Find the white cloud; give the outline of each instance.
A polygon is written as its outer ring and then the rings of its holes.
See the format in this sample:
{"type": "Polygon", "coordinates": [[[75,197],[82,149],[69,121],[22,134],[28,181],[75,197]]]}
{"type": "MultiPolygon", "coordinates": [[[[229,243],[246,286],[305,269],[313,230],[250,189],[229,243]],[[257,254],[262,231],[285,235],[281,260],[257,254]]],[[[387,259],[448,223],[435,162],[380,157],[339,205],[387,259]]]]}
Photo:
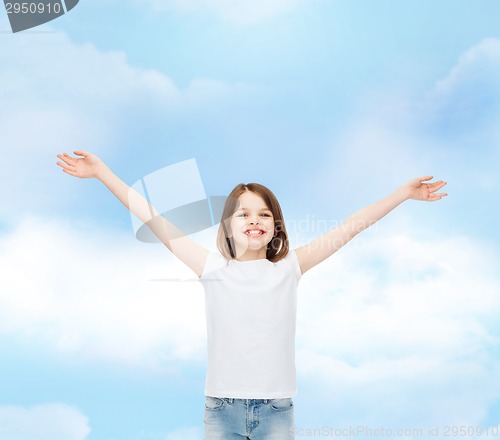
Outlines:
{"type": "Polygon", "coordinates": [[[218,107],[229,100],[255,93],[255,88],[242,84],[231,84],[208,78],[195,78],[185,89],[181,89],[165,74],[153,69],[145,69],[131,65],[124,51],[101,52],[91,44],[75,44],[65,33],[55,32],[43,36],[28,34],[18,39],[12,39],[9,45],[2,45],[0,63],[0,92],[2,96],[2,151],[21,150],[31,153],[61,144],[86,144],[102,145],[113,139],[115,130],[129,123],[128,119],[137,117],[140,113],[137,108],[149,109],[147,115],[157,111],[166,118],[208,106],[218,107]]]}
{"type": "Polygon", "coordinates": [[[474,145],[475,149],[483,149],[489,147],[488,140],[494,140],[496,144],[500,136],[498,128],[498,122],[500,118],[500,39],[487,38],[464,52],[446,76],[438,81],[417,110],[422,121],[427,124],[427,128],[439,135],[444,135],[454,140],[458,138],[463,142],[474,145]]]}
{"type": "MultiPolygon", "coordinates": [[[[240,26],[244,26],[253,25],[261,22],[296,10],[307,3],[303,0],[274,0],[270,1],[266,0],[209,0],[146,0],[150,7],[157,11],[172,11],[184,14],[201,13],[208,14],[240,26]]],[[[145,1],[133,0],[143,8],[145,1]]]]}
{"type": "Polygon", "coordinates": [[[354,242],[305,276],[302,282],[298,307],[297,349],[299,381],[309,392],[302,400],[303,408],[314,406],[316,414],[303,417],[331,422],[418,426],[460,423],[480,424],[487,418],[490,406],[500,398],[500,361],[495,354],[500,341],[500,329],[496,318],[500,312],[500,282],[496,273],[500,258],[495,250],[470,238],[460,236],[425,240],[398,234],[395,222],[384,231],[365,241],[361,247],[352,246],[354,242]]]}
{"type": "MultiPolygon", "coordinates": [[[[7,117],[10,113],[22,118],[22,112],[58,109],[63,116],[78,118],[81,113],[92,115],[93,127],[98,126],[99,117],[105,117],[109,121],[111,117],[121,113],[122,106],[131,105],[143,99],[155,103],[175,100],[179,95],[179,91],[170,78],[152,69],[142,69],[129,65],[125,52],[117,51],[101,52],[91,44],[75,44],[64,33],[54,32],[41,38],[37,35],[28,34],[19,39],[11,39],[10,44],[2,47],[1,75],[1,91],[3,95],[3,112],[7,117]]],[[[65,120],[54,119],[50,128],[65,131],[65,120]]],[[[35,121],[28,120],[24,126],[33,129],[39,128],[35,121]]]]}
{"type": "MultiPolygon", "coordinates": [[[[167,365],[171,359],[203,361],[205,356],[205,322],[203,289],[198,283],[164,281],[171,279],[188,279],[194,276],[190,270],[175,259],[163,245],[148,245],[134,241],[132,232],[127,236],[111,230],[97,230],[94,226],[77,222],[70,224],[57,220],[47,221],[31,218],[24,221],[8,234],[0,237],[0,263],[2,267],[2,289],[0,293],[0,335],[19,335],[36,344],[42,343],[50,348],[72,353],[77,356],[132,363],[157,368],[167,365]]],[[[210,235],[212,230],[201,234],[210,235]]]]}
{"type": "Polygon", "coordinates": [[[495,38],[486,38],[462,54],[457,63],[450,71],[447,76],[436,83],[433,93],[441,95],[448,95],[465,90],[476,94],[478,98],[483,98],[482,93],[477,93],[487,89],[497,99],[500,93],[500,40],[495,38]]]}
{"type": "Polygon", "coordinates": [[[0,438],[7,440],[81,440],[86,439],[91,430],[90,429],[87,417],[77,409],[67,405],[57,403],[51,404],[38,405],[30,407],[8,406],[0,406],[0,438]]]}

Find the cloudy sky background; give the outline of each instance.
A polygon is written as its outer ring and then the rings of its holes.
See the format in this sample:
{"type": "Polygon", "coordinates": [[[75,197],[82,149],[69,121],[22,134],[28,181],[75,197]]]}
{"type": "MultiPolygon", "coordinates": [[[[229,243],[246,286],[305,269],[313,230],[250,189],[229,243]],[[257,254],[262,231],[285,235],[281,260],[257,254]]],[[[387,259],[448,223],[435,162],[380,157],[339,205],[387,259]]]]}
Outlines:
{"type": "MultiPolygon", "coordinates": [[[[161,245],[136,241],[129,214],[99,181],[73,179],[58,168],[56,154],[84,148],[98,155],[128,184],[171,164],[195,158],[208,195],[225,195],[239,182],[259,181],[273,189],[282,204],[293,248],[319,235],[358,209],[386,195],[411,178],[428,174],[447,181],[448,198],[436,203],[407,202],[303,277],[299,286],[297,342],[298,395],[295,399],[297,429],[305,435],[307,429],[357,426],[428,429],[437,426],[443,439],[446,426],[498,427],[500,418],[500,323],[499,231],[500,101],[500,4],[492,0],[466,1],[266,0],[102,0],[98,4],[83,0],[70,14],[30,32],[11,34],[6,14],[0,14],[0,177],[2,202],[0,208],[0,440],[202,440],[206,344],[203,289],[198,283],[154,281],[171,278],[190,278],[192,274],[161,245]]],[[[216,226],[192,236],[200,243],[215,250],[216,226]]]]}

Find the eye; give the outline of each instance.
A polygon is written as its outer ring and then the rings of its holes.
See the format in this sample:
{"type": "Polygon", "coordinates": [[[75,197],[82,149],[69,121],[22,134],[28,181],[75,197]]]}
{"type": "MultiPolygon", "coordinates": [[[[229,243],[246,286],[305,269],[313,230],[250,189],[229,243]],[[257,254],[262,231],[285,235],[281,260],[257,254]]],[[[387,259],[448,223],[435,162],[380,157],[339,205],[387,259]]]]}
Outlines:
{"type": "Polygon", "coordinates": [[[271,217],[271,215],[266,213],[263,213],[262,215],[267,217],[271,217]]]}

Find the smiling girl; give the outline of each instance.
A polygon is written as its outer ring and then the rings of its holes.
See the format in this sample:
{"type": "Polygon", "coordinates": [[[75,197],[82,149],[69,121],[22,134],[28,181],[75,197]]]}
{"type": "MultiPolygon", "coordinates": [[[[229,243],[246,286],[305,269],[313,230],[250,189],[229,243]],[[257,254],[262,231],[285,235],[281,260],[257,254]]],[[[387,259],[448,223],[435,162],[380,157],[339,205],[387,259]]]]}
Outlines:
{"type": "Polygon", "coordinates": [[[294,405],[292,397],[296,396],[295,341],[297,290],[298,283],[304,273],[336,252],[359,233],[369,227],[406,200],[437,201],[448,194],[436,192],[447,183],[440,180],[432,183],[423,183],[433,178],[428,176],[412,179],[384,198],[356,212],[341,224],[303,246],[291,250],[281,209],[276,197],[267,187],[256,183],[239,184],[233,189],[226,200],[217,236],[218,252],[213,252],[195,243],[164,217],[139,194],[117,177],[96,155],[83,151],[74,151],[79,158],[74,158],[65,153],[56,156],[61,160],[57,163],[66,174],[82,178],[97,178],[138,218],[150,228],[163,244],[198,276],[205,290],[208,354],[205,394],[204,427],[206,440],[230,440],[234,439],[271,440],[291,439],[294,435],[294,405]]]}

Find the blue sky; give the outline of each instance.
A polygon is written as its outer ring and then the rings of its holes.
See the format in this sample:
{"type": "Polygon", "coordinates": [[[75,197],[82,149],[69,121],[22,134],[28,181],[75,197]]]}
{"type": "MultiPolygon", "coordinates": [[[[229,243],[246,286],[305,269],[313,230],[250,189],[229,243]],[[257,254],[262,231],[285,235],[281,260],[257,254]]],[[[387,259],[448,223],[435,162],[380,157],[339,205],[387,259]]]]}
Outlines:
{"type": "MultiPolygon", "coordinates": [[[[128,184],[169,165],[195,157],[207,195],[226,195],[238,182],[260,182],[272,188],[282,204],[293,247],[310,239],[363,206],[385,196],[411,178],[428,174],[447,181],[448,198],[437,203],[406,202],[325,262],[305,274],[300,283],[298,311],[296,424],[305,438],[307,428],[359,426],[418,428],[457,426],[498,427],[500,415],[500,300],[498,212],[500,140],[500,4],[495,1],[430,1],[244,0],[102,0],[98,3],[83,0],[70,13],[31,32],[10,34],[6,14],[0,14],[0,106],[2,203],[0,207],[0,357],[0,440],[186,440],[203,438],[203,398],[205,366],[204,290],[196,283],[166,283],[151,280],[192,276],[164,247],[136,241],[129,214],[99,181],[73,179],[58,169],[56,153],[83,148],[98,155],[128,184]]],[[[199,242],[215,249],[215,227],[192,236],[199,242]]]]}

